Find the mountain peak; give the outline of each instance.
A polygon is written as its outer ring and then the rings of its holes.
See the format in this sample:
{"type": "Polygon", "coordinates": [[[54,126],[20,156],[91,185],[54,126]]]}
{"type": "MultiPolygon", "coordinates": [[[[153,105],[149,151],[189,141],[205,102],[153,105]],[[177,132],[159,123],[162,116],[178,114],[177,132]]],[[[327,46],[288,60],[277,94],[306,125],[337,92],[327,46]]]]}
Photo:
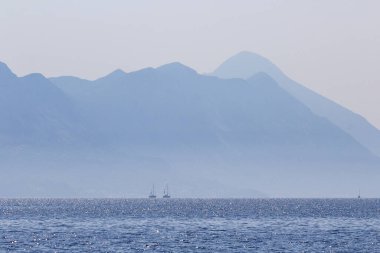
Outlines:
{"type": "Polygon", "coordinates": [[[111,77],[116,78],[125,77],[123,76],[127,75],[127,73],[120,69],[116,69],[116,70],[107,75],[107,77],[111,77]]]}
{"type": "Polygon", "coordinates": [[[41,74],[39,73],[32,73],[22,77],[21,80],[27,80],[31,82],[49,82],[47,78],[41,74]]]}
{"type": "Polygon", "coordinates": [[[260,55],[252,52],[247,51],[243,51],[229,58],[218,67],[212,74],[216,76],[222,78],[242,78],[246,79],[249,78],[256,73],[263,72],[267,73],[271,75],[282,71],[274,64],[271,61],[260,55]]]}
{"type": "Polygon", "coordinates": [[[15,78],[16,76],[5,63],[1,62],[0,63],[0,79],[4,79],[15,78]]]}
{"type": "Polygon", "coordinates": [[[236,57],[248,57],[252,58],[254,57],[263,59],[267,60],[266,58],[256,53],[249,51],[244,50],[240,52],[231,57],[231,58],[236,57]]]}
{"type": "Polygon", "coordinates": [[[124,75],[127,73],[125,72],[124,71],[120,69],[116,69],[116,70],[110,73],[110,75],[116,76],[119,75],[124,75]]]}
{"type": "Polygon", "coordinates": [[[247,79],[248,82],[257,84],[257,85],[267,88],[271,89],[273,88],[278,89],[279,87],[278,83],[274,80],[271,76],[264,72],[260,72],[253,75],[253,76],[247,79]]]}
{"type": "Polygon", "coordinates": [[[116,80],[120,79],[126,76],[127,74],[127,73],[120,69],[117,69],[107,75],[96,80],[103,80],[105,79],[110,80],[108,79],[116,80]]]}
{"type": "Polygon", "coordinates": [[[191,75],[189,74],[193,75],[198,73],[193,69],[179,62],[171,62],[173,63],[166,64],[156,68],[156,70],[162,73],[172,74],[173,75],[184,75],[182,74],[191,75]]]}
{"type": "Polygon", "coordinates": [[[250,81],[257,81],[264,82],[268,83],[269,82],[278,84],[276,82],[271,76],[264,72],[258,72],[248,79],[250,81]]]}

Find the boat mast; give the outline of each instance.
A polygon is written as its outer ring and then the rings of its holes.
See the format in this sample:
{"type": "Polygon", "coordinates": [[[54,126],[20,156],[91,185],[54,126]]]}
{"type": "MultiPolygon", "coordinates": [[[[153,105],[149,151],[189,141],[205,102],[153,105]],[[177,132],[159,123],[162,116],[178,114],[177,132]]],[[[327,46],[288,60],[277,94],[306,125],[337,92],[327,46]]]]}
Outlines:
{"type": "Polygon", "coordinates": [[[156,198],[155,191],[154,183],[150,192],[149,197],[149,198],[153,199],[156,198]]]}
{"type": "Polygon", "coordinates": [[[168,187],[168,184],[166,184],[164,189],[164,193],[163,198],[170,198],[168,187]]]}

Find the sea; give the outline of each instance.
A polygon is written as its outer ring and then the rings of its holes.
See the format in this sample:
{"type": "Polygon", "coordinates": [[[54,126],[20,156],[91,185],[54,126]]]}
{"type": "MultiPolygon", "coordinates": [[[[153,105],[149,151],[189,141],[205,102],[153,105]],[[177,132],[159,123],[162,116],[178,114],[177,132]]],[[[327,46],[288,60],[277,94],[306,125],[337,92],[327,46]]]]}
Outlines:
{"type": "Polygon", "coordinates": [[[176,199],[0,199],[0,252],[380,252],[380,199],[176,199]]]}

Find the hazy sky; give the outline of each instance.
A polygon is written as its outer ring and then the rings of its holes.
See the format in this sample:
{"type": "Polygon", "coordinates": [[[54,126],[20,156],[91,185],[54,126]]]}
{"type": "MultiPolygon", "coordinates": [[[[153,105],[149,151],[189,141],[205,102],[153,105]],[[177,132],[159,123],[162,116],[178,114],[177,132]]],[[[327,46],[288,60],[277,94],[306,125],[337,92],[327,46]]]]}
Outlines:
{"type": "Polygon", "coordinates": [[[242,50],[246,50],[258,53],[270,59],[291,77],[318,92],[359,113],[380,129],[380,0],[350,0],[288,0],[278,1],[264,0],[260,1],[218,0],[160,1],[134,0],[0,0],[0,61],[7,63],[19,76],[34,72],[40,72],[47,76],[72,75],[93,79],[106,74],[117,68],[127,71],[136,70],[148,66],[156,66],[173,61],[179,61],[201,72],[211,72],[228,57],[242,50]]]}

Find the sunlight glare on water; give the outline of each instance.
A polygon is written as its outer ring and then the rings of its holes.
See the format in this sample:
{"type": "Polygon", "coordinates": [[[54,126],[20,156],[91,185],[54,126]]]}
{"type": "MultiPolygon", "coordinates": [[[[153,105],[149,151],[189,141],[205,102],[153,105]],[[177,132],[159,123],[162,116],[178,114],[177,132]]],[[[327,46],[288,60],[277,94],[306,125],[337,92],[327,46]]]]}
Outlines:
{"type": "Polygon", "coordinates": [[[122,252],[126,251],[143,252],[285,252],[380,252],[380,200],[376,199],[359,200],[353,199],[219,199],[212,200],[190,199],[151,200],[137,199],[78,199],[60,200],[48,199],[38,200],[26,199],[20,200],[2,199],[0,203],[0,251],[73,252],[122,252]]]}

